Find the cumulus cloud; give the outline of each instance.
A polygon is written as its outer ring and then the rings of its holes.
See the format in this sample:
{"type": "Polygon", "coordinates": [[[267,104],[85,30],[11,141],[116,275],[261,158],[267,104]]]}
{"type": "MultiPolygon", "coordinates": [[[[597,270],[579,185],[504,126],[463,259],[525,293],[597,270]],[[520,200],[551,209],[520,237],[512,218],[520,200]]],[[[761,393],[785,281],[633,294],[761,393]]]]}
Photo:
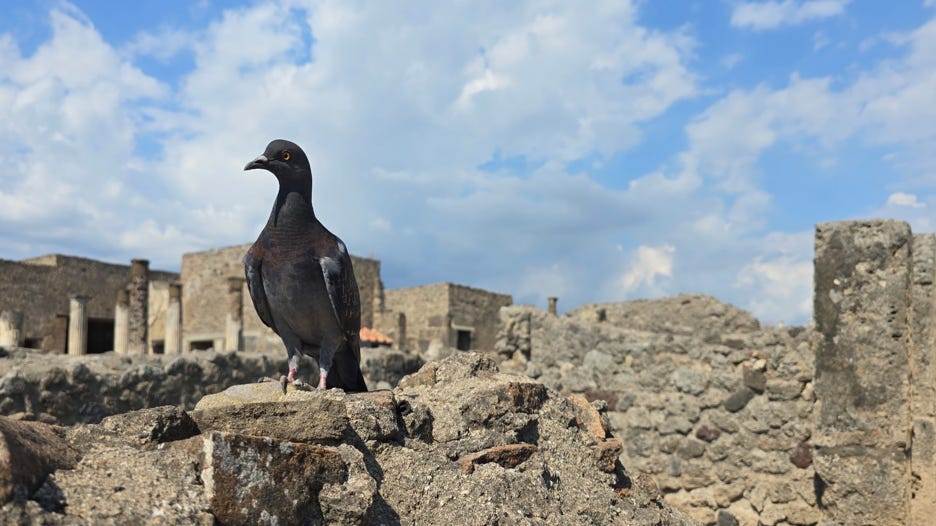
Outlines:
{"type": "MultiPolygon", "coordinates": [[[[645,28],[633,1],[605,0],[584,9],[574,5],[492,1],[440,6],[429,1],[406,9],[382,3],[280,0],[224,10],[198,31],[156,29],[141,33],[118,50],[106,42],[88,19],[68,6],[51,11],[52,37],[27,57],[10,35],[0,36],[0,116],[0,159],[9,170],[0,174],[0,240],[22,257],[54,249],[119,260],[148,256],[157,265],[176,266],[181,252],[250,241],[266,219],[277,185],[271,175],[240,170],[273,137],[291,138],[304,146],[313,164],[316,212],[356,253],[380,257],[389,287],[452,279],[515,294],[516,301],[543,304],[545,296],[560,295],[564,305],[664,293],[725,291],[722,297],[772,320],[805,321],[804,293],[811,242],[797,241],[795,249],[779,250],[784,234],[764,232],[775,200],[764,183],[764,155],[782,146],[824,166],[833,166],[847,141],[889,149],[894,161],[923,181],[936,174],[933,121],[935,21],[893,39],[903,54],[844,78],[791,75],[786,83],[736,88],[721,94],[703,90],[693,65],[696,43],[690,27],[667,32],[645,28]],[[684,128],[685,147],[646,173],[593,174],[581,161],[601,163],[645,141],[645,127],[681,102],[709,96],[684,128]],[[194,64],[168,86],[139,69],[143,58],[169,61],[190,52],[194,64]],[[142,143],[157,153],[138,154],[142,143]]],[[[737,4],[733,24],[752,29],[766,29],[839,15],[849,2],[789,1],[737,4]]],[[[907,183],[905,195],[884,206],[922,214],[930,199],[907,183]]],[[[725,69],[752,60],[737,53],[725,57],[725,69]]]]}
{"type": "Polygon", "coordinates": [[[918,201],[916,195],[901,192],[897,192],[890,195],[887,200],[887,205],[891,206],[895,206],[915,208],[923,208],[927,205],[918,201]]]}
{"type": "Polygon", "coordinates": [[[736,27],[758,30],[774,29],[783,26],[797,25],[807,22],[842,15],[851,0],[785,0],[779,1],[771,0],[760,2],[741,2],[735,5],[731,17],[731,24],[736,27]]]}
{"type": "Polygon", "coordinates": [[[619,285],[625,294],[641,291],[658,291],[649,295],[657,296],[662,289],[660,281],[672,277],[676,248],[672,245],[665,244],[660,246],[639,246],[630,259],[630,264],[626,271],[619,277],[619,285]]]}

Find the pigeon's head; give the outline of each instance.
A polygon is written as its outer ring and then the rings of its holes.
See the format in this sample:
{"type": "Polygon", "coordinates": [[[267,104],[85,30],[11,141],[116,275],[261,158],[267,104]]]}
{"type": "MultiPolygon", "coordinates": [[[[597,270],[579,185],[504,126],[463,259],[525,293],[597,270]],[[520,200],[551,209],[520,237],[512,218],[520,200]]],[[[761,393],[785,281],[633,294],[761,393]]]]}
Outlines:
{"type": "Polygon", "coordinates": [[[270,142],[263,154],[254,159],[245,166],[243,170],[262,169],[267,170],[274,174],[282,185],[294,186],[300,188],[308,187],[311,192],[311,170],[307,157],[301,148],[294,143],[286,140],[278,139],[270,142]]]}

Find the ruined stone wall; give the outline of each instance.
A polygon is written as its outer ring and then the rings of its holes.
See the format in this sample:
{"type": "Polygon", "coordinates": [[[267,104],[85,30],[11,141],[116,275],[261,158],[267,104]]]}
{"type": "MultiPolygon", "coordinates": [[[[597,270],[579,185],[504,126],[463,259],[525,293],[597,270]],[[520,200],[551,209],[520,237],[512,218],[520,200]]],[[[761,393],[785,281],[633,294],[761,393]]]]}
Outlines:
{"type": "MultiPolygon", "coordinates": [[[[62,322],[66,328],[69,309],[68,298],[70,294],[78,294],[92,297],[87,303],[87,316],[93,320],[113,320],[117,291],[125,287],[130,281],[129,266],[106,263],[89,259],[52,254],[19,262],[0,259],[0,310],[15,310],[24,312],[23,328],[26,340],[45,349],[65,351],[65,334],[62,322]]],[[[151,270],[149,279],[166,281],[178,278],[178,274],[151,270]]]]}
{"type": "Polygon", "coordinates": [[[606,401],[610,424],[625,446],[620,460],[629,471],[652,473],[668,501],[704,524],[732,523],[730,517],[744,525],[815,524],[820,515],[815,502],[810,442],[813,406],[811,333],[800,329],[761,329],[755,319],[747,313],[706,296],[679,296],[660,300],[586,306],[558,318],[531,307],[509,307],[501,310],[505,329],[499,336],[498,351],[508,358],[501,368],[518,370],[566,393],[583,393],[588,399],[606,401]],[[605,309],[607,322],[598,322],[597,311],[605,309]]]}
{"type": "Polygon", "coordinates": [[[906,222],[875,220],[826,223],[816,226],[814,326],[804,328],[760,328],[751,315],[703,296],[585,306],[559,318],[526,306],[502,309],[503,328],[497,342],[505,368],[523,372],[565,392],[577,392],[608,404],[610,423],[626,445],[620,458],[628,469],[653,473],[669,501],[705,524],[825,525],[931,525],[936,508],[936,350],[933,283],[936,278],[936,236],[912,234],[906,222]]]}
{"type": "Polygon", "coordinates": [[[363,327],[375,327],[375,313],[379,312],[383,304],[383,286],[380,276],[380,261],[375,259],[352,256],[352,264],[360,293],[361,309],[361,322],[363,327]]]}
{"type": "Polygon", "coordinates": [[[931,524],[936,506],[934,498],[933,373],[932,290],[936,244],[931,236],[913,236],[908,224],[896,221],[876,220],[818,224],[816,231],[815,318],[820,337],[816,358],[815,391],[820,402],[815,431],[817,487],[826,525],[872,524],[879,525],[931,524]]]}
{"type": "Polygon", "coordinates": [[[437,283],[421,286],[387,290],[384,293],[386,310],[405,313],[406,319],[406,347],[417,352],[426,352],[431,345],[447,346],[450,338],[449,333],[449,283],[437,283]]]}
{"type": "MultiPolygon", "coordinates": [[[[493,350],[496,341],[499,324],[499,314],[500,308],[512,304],[512,297],[508,295],[495,293],[467,286],[452,284],[449,288],[449,307],[451,315],[452,329],[469,328],[472,334],[471,349],[476,350],[493,350]]],[[[455,332],[453,329],[448,346],[456,347],[455,332]]]]}

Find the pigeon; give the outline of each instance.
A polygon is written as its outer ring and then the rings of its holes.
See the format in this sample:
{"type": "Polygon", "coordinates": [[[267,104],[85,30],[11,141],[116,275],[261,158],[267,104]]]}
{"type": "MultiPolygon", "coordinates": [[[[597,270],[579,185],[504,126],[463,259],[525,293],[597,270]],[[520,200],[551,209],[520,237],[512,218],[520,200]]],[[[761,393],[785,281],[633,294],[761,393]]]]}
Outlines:
{"type": "Polygon", "coordinates": [[[285,389],[287,382],[302,388],[310,387],[297,377],[302,353],[317,358],[321,376],[316,389],[340,388],[348,392],[360,392],[368,390],[360,368],[360,299],[350,256],[344,243],[316,218],[311,199],[312,179],[309,161],[301,148],[288,140],[273,140],[266,148],[265,152],[247,164],[243,170],[264,169],[275,175],[279,183],[279,190],[267,223],[244,257],[245,273],[250,295],[259,318],[282,338],[288,355],[288,374],[279,379],[285,389]]]}

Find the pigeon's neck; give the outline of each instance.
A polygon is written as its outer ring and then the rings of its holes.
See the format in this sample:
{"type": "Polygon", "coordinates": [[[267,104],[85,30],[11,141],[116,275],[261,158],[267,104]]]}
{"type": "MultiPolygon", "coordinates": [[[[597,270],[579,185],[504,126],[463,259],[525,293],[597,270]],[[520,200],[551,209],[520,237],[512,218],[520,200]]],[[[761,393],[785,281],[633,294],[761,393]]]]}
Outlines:
{"type": "Polygon", "coordinates": [[[280,226],[284,222],[289,223],[295,220],[305,223],[316,218],[311,200],[311,189],[299,190],[290,188],[282,184],[276,198],[269,222],[275,227],[280,226]]]}

